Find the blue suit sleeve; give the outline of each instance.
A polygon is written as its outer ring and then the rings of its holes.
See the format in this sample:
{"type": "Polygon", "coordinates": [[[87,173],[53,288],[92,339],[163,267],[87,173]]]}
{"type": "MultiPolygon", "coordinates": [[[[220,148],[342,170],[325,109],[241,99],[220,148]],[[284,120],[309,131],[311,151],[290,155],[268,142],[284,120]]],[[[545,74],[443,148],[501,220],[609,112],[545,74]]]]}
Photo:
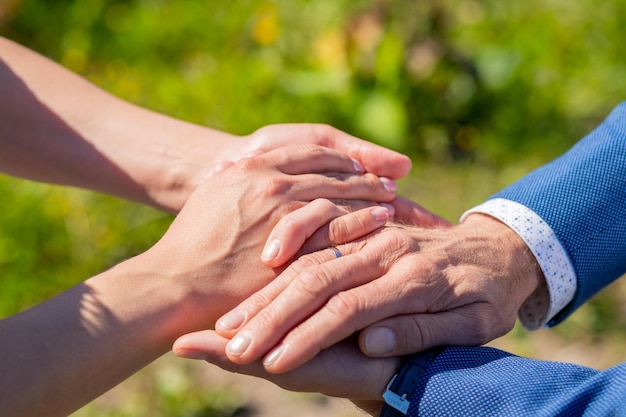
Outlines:
{"type": "Polygon", "coordinates": [[[604,122],[561,157],[529,174],[492,197],[517,201],[535,211],[553,230],[568,254],[576,272],[578,289],[573,301],[547,324],[552,326],[563,320],[594,294],[626,272],[626,103],[621,103],[604,122]]]}
{"type": "Polygon", "coordinates": [[[496,349],[484,347],[449,347],[443,351],[429,367],[419,382],[408,411],[408,417],[429,416],[559,416],[599,415],[626,416],[626,364],[622,364],[604,371],[600,371],[572,364],[536,360],[516,356],[496,349]]]}

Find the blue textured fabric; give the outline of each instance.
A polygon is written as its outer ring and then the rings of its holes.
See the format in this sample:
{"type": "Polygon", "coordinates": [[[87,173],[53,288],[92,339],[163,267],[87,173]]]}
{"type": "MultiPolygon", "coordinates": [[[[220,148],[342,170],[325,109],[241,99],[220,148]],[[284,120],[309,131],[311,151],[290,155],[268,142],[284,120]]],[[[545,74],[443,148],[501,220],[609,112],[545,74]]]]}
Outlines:
{"type": "Polygon", "coordinates": [[[577,276],[578,291],[573,301],[548,324],[553,325],[561,321],[598,291],[626,272],[626,103],[621,103],[604,122],[561,157],[529,174],[520,180],[496,194],[493,198],[505,198],[523,204],[537,213],[552,228],[571,259],[577,276]]]}
{"type": "MultiPolygon", "coordinates": [[[[577,276],[578,291],[573,301],[551,321],[550,326],[560,322],[595,293],[626,272],[626,102],[616,108],[602,124],[561,157],[531,173],[494,196],[518,202],[532,209],[554,230],[572,262],[577,276]]],[[[626,416],[626,363],[601,372],[572,364],[543,361],[518,357],[496,349],[475,347],[451,347],[446,349],[428,369],[418,388],[408,412],[408,417],[425,416],[626,416]]]]}
{"type": "Polygon", "coordinates": [[[626,416],[626,363],[604,371],[600,371],[572,364],[542,361],[519,357],[499,350],[485,347],[450,347],[443,351],[429,367],[419,383],[414,398],[421,398],[411,403],[407,417],[430,416],[581,416],[626,416]]]}

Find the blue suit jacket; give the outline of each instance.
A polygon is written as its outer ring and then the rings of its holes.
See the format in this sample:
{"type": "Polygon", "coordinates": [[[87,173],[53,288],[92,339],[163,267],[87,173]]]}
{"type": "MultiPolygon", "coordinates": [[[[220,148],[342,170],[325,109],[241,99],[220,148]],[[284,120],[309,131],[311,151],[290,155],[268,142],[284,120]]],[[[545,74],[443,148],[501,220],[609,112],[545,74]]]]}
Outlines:
{"type": "MultiPolygon", "coordinates": [[[[564,319],[594,294],[626,272],[626,103],[621,103],[602,124],[561,157],[531,173],[494,196],[518,202],[532,209],[552,227],[571,260],[577,275],[578,290],[574,300],[548,324],[553,325],[564,319]]],[[[409,408],[408,416],[521,415],[527,416],[626,415],[626,362],[603,372],[571,364],[543,361],[519,357],[494,349],[483,347],[450,347],[443,351],[429,367],[409,408]]]]}

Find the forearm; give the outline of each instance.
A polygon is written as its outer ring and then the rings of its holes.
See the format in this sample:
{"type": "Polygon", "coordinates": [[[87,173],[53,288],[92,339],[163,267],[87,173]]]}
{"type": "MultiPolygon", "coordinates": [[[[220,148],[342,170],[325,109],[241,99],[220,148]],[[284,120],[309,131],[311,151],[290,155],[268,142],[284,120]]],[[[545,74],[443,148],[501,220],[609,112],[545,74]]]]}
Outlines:
{"type": "Polygon", "coordinates": [[[137,287],[123,291],[118,282],[135,278],[118,273],[116,267],[106,273],[91,279],[57,296],[42,304],[0,322],[3,355],[0,361],[0,415],[21,416],[34,415],[65,416],[121,381],[166,351],[167,345],[159,340],[149,320],[140,320],[151,315],[157,320],[155,309],[139,303],[138,300],[150,300],[150,289],[137,287]]]}
{"type": "Polygon", "coordinates": [[[217,161],[234,157],[229,153],[235,146],[232,135],[177,120],[127,103],[107,93],[85,80],[43,57],[10,41],[0,38],[0,121],[0,170],[12,175],[35,180],[87,188],[176,211],[196,184],[189,180],[198,174],[197,164],[205,166],[207,171],[217,161]],[[180,193],[180,198],[170,197],[180,193]]]}
{"type": "Polygon", "coordinates": [[[183,300],[189,296],[174,284],[139,271],[135,265],[127,261],[29,310],[0,321],[0,330],[3,355],[0,361],[0,416],[60,416],[67,415],[116,385],[169,350],[174,339],[185,332],[209,325],[216,319],[211,314],[212,298],[206,297],[205,316],[192,316],[185,310],[183,300]]]}

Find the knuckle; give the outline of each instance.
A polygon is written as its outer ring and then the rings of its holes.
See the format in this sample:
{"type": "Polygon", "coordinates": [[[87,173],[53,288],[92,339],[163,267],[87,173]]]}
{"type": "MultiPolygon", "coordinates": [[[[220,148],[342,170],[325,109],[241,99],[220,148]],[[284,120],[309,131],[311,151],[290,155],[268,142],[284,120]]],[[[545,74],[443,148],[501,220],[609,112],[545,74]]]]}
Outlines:
{"type": "Polygon", "coordinates": [[[333,202],[328,199],[324,198],[318,198],[314,200],[313,200],[312,204],[314,204],[320,208],[318,209],[327,210],[334,210],[338,207],[333,202]]]}
{"type": "Polygon", "coordinates": [[[324,148],[314,143],[303,143],[305,144],[298,145],[298,151],[305,155],[307,155],[311,157],[315,157],[321,155],[325,152],[324,148]]]}
{"type": "Polygon", "coordinates": [[[254,171],[258,169],[260,165],[260,162],[258,158],[252,158],[254,157],[250,158],[245,158],[239,161],[238,163],[243,171],[249,172],[250,171],[254,171]]]}
{"type": "Polygon", "coordinates": [[[402,229],[386,227],[381,235],[383,246],[387,248],[391,252],[401,252],[412,251],[416,250],[414,240],[406,233],[402,229]]]}
{"type": "Polygon", "coordinates": [[[362,175],[358,178],[366,182],[369,187],[374,188],[383,188],[383,186],[378,176],[374,174],[370,173],[366,173],[362,175]]]}
{"type": "Polygon", "coordinates": [[[300,257],[292,263],[291,268],[297,273],[302,273],[323,263],[324,261],[322,254],[318,252],[307,254],[300,257]]]}
{"type": "Polygon", "coordinates": [[[303,226],[303,219],[295,213],[293,212],[281,218],[275,228],[276,231],[283,233],[289,231],[299,232],[303,226]]]}
{"type": "Polygon", "coordinates": [[[402,346],[404,351],[411,352],[416,352],[424,350],[428,344],[427,342],[432,338],[431,334],[419,319],[418,316],[410,316],[405,325],[401,326],[401,331],[397,332],[399,336],[399,346],[402,346]]]}
{"type": "Polygon", "coordinates": [[[272,298],[262,292],[258,292],[251,296],[246,302],[247,305],[246,308],[249,311],[261,311],[267,306],[271,304],[272,298]]]}
{"type": "Polygon", "coordinates": [[[283,204],[283,209],[284,209],[286,213],[291,213],[305,206],[307,204],[303,202],[296,200],[289,200],[283,204]]]}
{"type": "Polygon", "coordinates": [[[336,129],[328,124],[321,123],[319,124],[315,124],[311,125],[311,130],[312,136],[316,138],[318,144],[324,144],[331,137],[336,133],[336,129]]]}
{"type": "Polygon", "coordinates": [[[334,280],[323,266],[317,266],[319,267],[309,268],[303,271],[296,282],[296,290],[304,295],[308,298],[312,298],[316,299],[325,295],[328,291],[332,291],[334,284],[334,280]]]}
{"type": "MultiPolygon", "coordinates": [[[[364,306],[359,297],[354,292],[346,291],[340,291],[329,299],[325,306],[325,309],[334,316],[343,320],[344,319],[358,316],[360,312],[364,310],[364,306]]],[[[353,331],[357,331],[356,327],[353,331]]]]}
{"type": "Polygon", "coordinates": [[[282,309],[273,308],[269,307],[264,309],[255,316],[251,325],[255,329],[261,329],[265,334],[270,335],[280,333],[281,326],[289,321],[289,317],[287,317],[282,309]]]}
{"type": "Polygon", "coordinates": [[[288,193],[292,186],[290,182],[285,179],[281,177],[274,177],[270,179],[263,182],[263,195],[265,196],[272,197],[278,195],[284,195],[288,193]]]}
{"type": "MultiPolygon", "coordinates": [[[[350,240],[350,232],[351,228],[346,219],[340,217],[334,221],[329,224],[328,235],[328,240],[333,244],[340,244],[345,243],[350,240]]],[[[361,226],[360,224],[357,226],[361,226]]]]}

